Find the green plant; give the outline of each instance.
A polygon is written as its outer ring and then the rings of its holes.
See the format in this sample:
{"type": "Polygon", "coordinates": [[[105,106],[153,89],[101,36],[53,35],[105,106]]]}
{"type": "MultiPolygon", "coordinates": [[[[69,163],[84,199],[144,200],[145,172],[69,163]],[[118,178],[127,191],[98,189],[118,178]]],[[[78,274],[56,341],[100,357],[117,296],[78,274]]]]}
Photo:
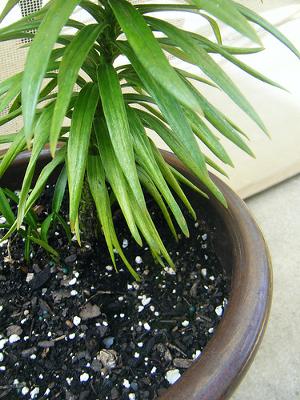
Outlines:
{"type": "MultiPolygon", "coordinates": [[[[252,155],[242,131],[206,99],[193,85],[193,80],[217,87],[223,91],[266,132],[266,128],[258,115],[232,81],[213,59],[212,54],[219,54],[256,78],[272,85],[279,86],[238,59],[236,55],[263,51],[260,40],[250,22],[259,25],[277,38],[299,57],[299,53],[286,38],[266,21],[245,7],[230,0],[193,0],[179,4],[159,4],[133,5],[125,0],[100,0],[96,3],[88,0],[52,0],[39,11],[0,30],[0,40],[32,38],[24,71],[0,83],[0,112],[9,105],[9,112],[0,121],[1,126],[22,114],[25,127],[19,132],[1,137],[1,143],[11,143],[0,164],[1,177],[17,155],[27,147],[32,153],[20,193],[16,220],[8,209],[9,205],[4,195],[0,197],[2,211],[6,210],[9,230],[4,239],[21,227],[24,219],[32,216],[32,208],[43,190],[48,178],[58,165],[64,164],[62,175],[56,186],[59,202],[54,205],[53,215],[59,215],[61,200],[67,184],[69,189],[70,225],[80,244],[79,211],[83,192],[92,197],[111,257],[114,263],[114,248],[118,251],[124,262],[137,279],[136,274],[127,261],[118,242],[112,219],[111,204],[116,199],[122,211],[132,235],[138,243],[142,245],[142,236],[146,240],[156,260],[174,265],[148,212],[142,188],[146,189],[159,205],[174,236],[176,232],[170,212],[184,234],[189,235],[187,224],[173,193],[179,197],[194,217],[195,213],[181,188],[180,183],[194,186],[166,163],[147,134],[147,128],[155,131],[180,159],[201,181],[207,189],[207,193],[216,197],[225,205],[224,197],[209,177],[207,165],[221,172],[222,168],[211,160],[198,147],[196,137],[224,163],[232,165],[231,159],[207,123],[211,124],[224,136],[244,151],[252,155]],[[175,11],[194,13],[208,20],[215,35],[215,42],[195,33],[184,31],[161,19],[156,18],[156,12],[175,11]],[[223,44],[218,19],[253,41],[260,47],[243,48],[229,47],[223,44]],[[50,147],[53,160],[43,169],[31,192],[32,178],[39,155],[47,143],[50,147]],[[207,78],[195,75],[171,66],[166,57],[165,52],[200,68],[207,78]],[[94,17],[94,24],[85,25],[70,17],[77,5],[94,17]],[[123,54],[130,61],[116,67],[115,60],[123,54]],[[67,35],[62,32],[63,27],[72,27],[77,33],[67,35]]],[[[0,19],[4,18],[19,1],[9,0],[0,19]]],[[[35,228],[35,242],[47,244],[47,235],[41,236],[35,228]]],[[[49,217],[44,232],[53,220],[49,217]]]]}

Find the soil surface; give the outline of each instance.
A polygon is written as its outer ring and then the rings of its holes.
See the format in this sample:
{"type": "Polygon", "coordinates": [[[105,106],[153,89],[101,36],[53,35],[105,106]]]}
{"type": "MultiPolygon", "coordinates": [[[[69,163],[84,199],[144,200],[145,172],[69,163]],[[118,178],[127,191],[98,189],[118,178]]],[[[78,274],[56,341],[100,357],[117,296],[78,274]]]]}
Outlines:
{"type": "MultiPolygon", "coordinates": [[[[57,264],[41,249],[36,246],[32,250],[30,263],[26,264],[23,257],[24,247],[23,239],[15,236],[8,241],[1,243],[0,252],[0,399],[50,399],[149,400],[157,397],[176,381],[201,353],[212,335],[226,307],[230,283],[214,252],[213,239],[216,233],[212,217],[189,222],[191,239],[180,238],[176,243],[161,215],[154,204],[150,204],[151,213],[177,268],[176,274],[170,269],[155,264],[147,247],[141,248],[133,242],[122,219],[118,220],[118,234],[125,254],[142,277],[142,283],[136,284],[118,257],[119,275],[114,270],[102,237],[97,244],[84,243],[80,249],[75,241],[68,243],[63,232],[58,226],[51,233],[49,243],[55,248],[60,248],[61,261],[57,264]]],[[[40,202],[40,218],[46,218],[53,189],[48,187],[40,202]]],[[[67,200],[63,212],[67,214],[67,200]]]]}

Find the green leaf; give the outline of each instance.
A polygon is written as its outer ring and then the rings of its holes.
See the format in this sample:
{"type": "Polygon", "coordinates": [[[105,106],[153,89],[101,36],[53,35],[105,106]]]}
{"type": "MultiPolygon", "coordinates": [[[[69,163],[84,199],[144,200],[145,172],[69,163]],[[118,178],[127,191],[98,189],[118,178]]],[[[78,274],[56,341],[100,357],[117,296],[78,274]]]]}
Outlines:
{"type": "Polygon", "coordinates": [[[23,151],[25,147],[26,143],[26,141],[24,137],[23,131],[22,131],[17,134],[17,135],[7,151],[6,152],[0,164],[0,177],[2,177],[4,173],[5,173],[7,169],[15,159],[17,155],[23,151]]]}
{"type": "Polygon", "coordinates": [[[57,84],[57,77],[55,74],[55,77],[49,81],[45,87],[42,90],[39,97],[40,99],[44,98],[48,95],[56,88],[57,84]]]}
{"type": "Polygon", "coordinates": [[[250,75],[251,75],[257,79],[276,87],[285,90],[282,86],[275,82],[241,61],[237,58],[233,56],[222,47],[214,43],[202,36],[197,34],[192,34],[193,38],[200,44],[205,44],[208,48],[221,55],[232,63],[236,65],[250,75]]]}
{"type": "MultiPolygon", "coordinates": [[[[215,107],[203,96],[198,92],[197,93],[199,102],[203,108],[205,117],[219,132],[241,149],[251,156],[254,157],[253,153],[249,147],[240,136],[238,132],[219,110],[215,107]]],[[[193,89],[191,90],[197,90],[186,80],[185,80],[188,85],[193,89]]]]}
{"type": "Polygon", "coordinates": [[[0,24],[3,20],[8,14],[19,2],[19,0],[8,0],[0,16],[0,24]]]}
{"type": "Polygon", "coordinates": [[[4,110],[15,98],[20,92],[21,88],[20,85],[15,84],[9,89],[5,96],[3,96],[0,100],[0,113],[4,111],[4,110]]]}
{"type": "Polygon", "coordinates": [[[30,241],[31,229],[29,226],[28,230],[25,235],[24,255],[25,260],[28,264],[30,260],[31,239],[30,241]]]}
{"type": "MultiPolygon", "coordinates": [[[[13,38],[14,34],[16,39],[18,34],[23,33],[25,38],[28,34],[27,38],[34,35],[27,30],[33,30],[39,27],[41,22],[53,1],[50,1],[41,9],[22,18],[16,22],[5,27],[0,30],[0,41],[5,40],[9,40],[9,37],[13,38]]],[[[23,37],[20,34],[19,37],[23,37]]]]}
{"type": "MultiPolygon", "coordinates": [[[[44,167],[39,176],[35,185],[26,202],[25,213],[25,217],[29,211],[30,211],[34,204],[41,194],[44,188],[49,177],[58,166],[60,164],[64,161],[66,152],[66,148],[64,147],[59,150],[56,154],[55,158],[44,167]]],[[[14,223],[9,230],[2,239],[2,241],[7,239],[17,228],[17,222],[16,219],[14,223]]]]}
{"type": "Polygon", "coordinates": [[[50,143],[50,147],[52,155],[54,154],[62,125],[64,120],[73,91],[74,86],[78,77],[79,71],[95,41],[106,25],[102,24],[100,25],[89,25],[85,27],[80,31],[77,34],[67,47],[61,62],[58,77],[58,93],[53,116],[51,128],[50,143]]]}
{"type": "MultiPolygon", "coordinates": [[[[178,157],[204,184],[211,192],[213,195],[221,201],[221,203],[225,204],[225,200],[222,194],[218,189],[213,183],[210,178],[207,171],[205,163],[205,159],[201,153],[196,141],[197,148],[203,160],[200,165],[192,156],[192,153],[179,136],[177,131],[176,133],[169,129],[159,120],[155,117],[145,112],[139,111],[141,117],[150,129],[153,129],[164,141],[173,151],[178,157]]],[[[193,140],[195,140],[194,135],[193,136],[193,140]]]]}
{"type": "Polygon", "coordinates": [[[183,76],[190,79],[195,80],[202,83],[206,84],[213,87],[217,88],[219,87],[212,82],[204,78],[200,77],[199,76],[184,70],[177,68],[175,68],[176,72],[182,76],[183,76]]]}
{"type": "Polygon", "coordinates": [[[102,8],[98,5],[86,0],[82,0],[80,3],[80,7],[82,8],[90,14],[98,23],[102,23],[105,17],[105,12],[103,8],[102,8]]]}
{"type": "Polygon", "coordinates": [[[219,27],[217,23],[214,19],[209,16],[205,14],[201,13],[201,16],[206,19],[209,23],[214,33],[216,39],[219,44],[222,45],[222,38],[221,33],[219,27]]]}
{"type": "Polygon", "coordinates": [[[188,210],[191,216],[195,219],[196,219],[196,214],[194,210],[179,184],[171,170],[171,168],[167,163],[162,156],[162,155],[153,142],[151,140],[151,145],[154,156],[161,171],[164,177],[170,186],[181,200],[188,210]]]}
{"type": "Polygon", "coordinates": [[[99,155],[95,156],[88,156],[87,170],[89,186],[96,206],[98,216],[109,251],[111,258],[116,269],[115,257],[113,249],[115,247],[126,266],[135,279],[139,281],[140,279],[138,275],[129,263],[125,256],[117,238],[114,227],[108,191],[105,182],[105,173],[99,155]]]}
{"type": "Polygon", "coordinates": [[[190,2],[198,7],[202,10],[204,10],[215,17],[222,21],[227,25],[230,26],[238,32],[247,37],[253,41],[259,44],[261,43],[259,38],[255,30],[251,26],[245,17],[239,12],[239,8],[237,6],[233,1],[229,0],[190,0],[190,2]]]}
{"type": "Polygon", "coordinates": [[[0,136],[0,144],[5,144],[14,142],[15,138],[16,140],[17,133],[13,133],[11,134],[3,135],[2,133],[0,136]]]}
{"type": "Polygon", "coordinates": [[[208,197],[206,193],[205,193],[195,185],[188,179],[183,175],[176,169],[171,166],[169,166],[170,169],[174,176],[177,180],[178,182],[182,183],[193,190],[194,191],[198,193],[202,196],[208,199],[208,197]]]}
{"type": "MultiPolygon", "coordinates": [[[[36,215],[33,210],[29,210],[27,214],[24,219],[25,219],[25,222],[31,227],[32,231],[37,231],[37,227],[38,223],[37,224],[37,219],[36,215]]],[[[4,192],[7,196],[9,198],[16,204],[18,205],[19,203],[19,197],[12,191],[6,188],[5,187],[4,192]]],[[[14,221],[14,223],[16,219],[15,217],[14,221]]]]}
{"type": "Polygon", "coordinates": [[[144,197],[139,181],[136,169],[132,139],[129,127],[125,106],[124,99],[122,94],[118,76],[112,65],[103,63],[98,69],[98,78],[99,90],[101,97],[102,105],[112,145],[117,159],[130,186],[136,198],[142,209],[146,208],[144,197]]]}
{"type": "Polygon", "coordinates": [[[70,201],[70,220],[71,230],[74,231],[76,222],[78,215],[78,211],[85,172],[91,132],[94,117],[99,98],[98,89],[96,84],[89,83],[80,92],[74,108],[68,143],[67,160],[67,166],[70,201]]]}
{"type": "Polygon", "coordinates": [[[33,242],[35,243],[46,250],[47,252],[51,254],[57,259],[59,259],[59,253],[52,247],[47,243],[44,241],[39,239],[32,236],[27,237],[33,242]]]}
{"type": "Polygon", "coordinates": [[[207,156],[205,158],[207,165],[208,165],[214,169],[216,171],[228,178],[229,178],[227,173],[215,162],[207,156]]]}
{"type": "MultiPolygon", "coordinates": [[[[149,75],[145,71],[132,52],[127,49],[127,55],[136,71],[143,81],[147,91],[155,101],[170,126],[172,130],[168,130],[160,121],[152,118],[148,119],[148,123],[150,122],[149,128],[153,130],[153,124],[156,125],[154,129],[163,139],[174,152],[196,175],[210,190],[221,202],[225,202],[224,197],[208,176],[204,159],[191,128],[185,116],[180,104],[149,75]]],[[[150,118],[150,114],[144,113],[144,118],[150,118]]]]}
{"type": "MultiPolygon", "coordinates": [[[[266,49],[263,47],[234,47],[223,45],[219,45],[222,49],[231,54],[242,55],[249,54],[253,54],[264,51],[266,49]]],[[[210,49],[211,52],[216,52],[212,49],[210,49]]]]}
{"type": "Polygon", "coordinates": [[[41,21],[34,18],[31,19],[33,20],[29,20],[23,21],[21,20],[4,28],[0,29],[0,41],[4,41],[21,38],[26,37],[34,37],[33,33],[27,31],[33,30],[39,27],[41,21]]]}
{"type": "Polygon", "coordinates": [[[142,167],[138,167],[138,172],[140,180],[143,185],[146,189],[148,193],[152,196],[154,200],[157,204],[161,210],[164,217],[175,239],[178,240],[177,234],[171,218],[167,208],[157,188],[147,172],[142,167]]]}
{"type": "Polygon", "coordinates": [[[235,3],[236,8],[240,11],[240,13],[250,21],[260,26],[265,30],[275,37],[286,46],[299,58],[300,58],[300,53],[296,47],[275,27],[259,15],[254,12],[248,8],[239,3],[235,3]]]}
{"type": "Polygon", "coordinates": [[[4,217],[9,225],[13,225],[13,224],[15,220],[15,216],[10,206],[9,202],[6,197],[3,190],[0,187],[0,212],[4,217]]]}
{"type": "Polygon", "coordinates": [[[186,114],[192,126],[193,131],[200,140],[217,156],[220,160],[226,164],[233,166],[233,164],[229,156],[217,137],[215,136],[201,118],[195,113],[189,110],[186,110],[186,114]]]}
{"type": "Polygon", "coordinates": [[[155,259],[164,265],[160,257],[163,256],[170,266],[171,268],[175,269],[174,264],[167,251],[160,237],[148,211],[149,210],[143,211],[140,207],[132,193],[129,193],[130,202],[133,206],[136,222],[139,228],[146,240],[153,254],[155,259]]]}
{"type": "MultiPolygon", "coordinates": [[[[179,207],[167,185],[160,171],[153,155],[150,143],[143,125],[133,109],[128,108],[128,113],[132,135],[134,142],[135,151],[140,160],[139,163],[149,175],[149,179],[153,180],[153,181],[165,199],[177,222],[184,234],[188,237],[189,233],[186,221],[179,207]]],[[[146,178],[144,173],[142,171],[142,175],[145,183],[146,178]]],[[[149,181],[147,185],[150,185],[149,181]]]]}
{"type": "Polygon", "coordinates": [[[147,25],[141,14],[129,3],[123,0],[108,0],[118,21],[126,36],[128,41],[140,63],[147,72],[154,79],[171,94],[186,106],[201,112],[199,105],[195,100],[193,95],[185,88],[166,58],[153,34],[147,25]]]}
{"type": "Polygon", "coordinates": [[[80,3],[80,0],[69,0],[63,3],[59,0],[54,0],[51,4],[45,16],[42,21],[29,50],[26,62],[25,67],[22,85],[22,97],[24,124],[24,134],[28,143],[32,135],[32,130],[35,112],[39,94],[43,79],[46,72],[52,49],[61,30],[76,6],[80,3]]]}
{"type": "MultiPolygon", "coordinates": [[[[201,46],[197,46],[190,33],[177,28],[167,22],[152,18],[146,16],[146,19],[152,27],[164,33],[179,47],[188,55],[192,63],[196,65],[220,87],[243,111],[253,119],[262,130],[266,132],[266,127],[259,116],[234,83],[222,69],[209,55],[201,46]]],[[[229,53],[227,57],[231,57],[229,53]]]]}
{"type": "Polygon", "coordinates": [[[45,108],[39,117],[34,128],[34,139],[32,151],[28,166],[27,166],[25,175],[22,182],[22,187],[20,193],[20,197],[18,210],[17,223],[17,229],[19,229],[22,223],[24,216],[26,204],[26,199],[28,195],[32,181],[37,161],[42,150],[47,142],[49,137],[50,127],[50,123],[53,111],[53,106],[49,106],[45,108]]]}
{"type": "Polygon", "coordinates": [[[4,125],[9,122],[11,121],[22,114],[22,109],[20,106],[20,108],[12,112],[2,116],[1,118],[0,116],[0,126],[4,125]]]}
{"type": "Polygon", "coordinates": [[[41,225],[41,238],[44,242],[48,242],[48,233],[51,225],[55,217],[54,213],[52,213],[47,216],[47,217],[43,222],[41,225]]]}
{"type": "Polygon", "coordinates": [[[135,6],[139,12],[143,14],[155,12],[159,12],[168,11],[166,12],[173,11],[179,11],[190,12],[199,14],[199,12],[197,8],[198,7],[194,5],[180,4],[137,4],[135,6]]]}
{"type": "Polygon", "coordinates": [[[64,218],[59,214],[55,214],[55,217],[58,221],[64,230],[68,239],[69,244],[70,243],[72,239],[72,236],[71,231],[69,226],[66,222],[64,218]]]}
{"type": "MultiPolygon", "coordinates": [[[[131,51],[127,51],[127,55],[131,61],[134,68],[144,83],[145,87],[147,91],[155,101],[170,126],[177,136],[175,141],[180,141],[182,146],[185,146],[193,158],[198,163],[199,167],[198,174],[203,175],[205,174],[205,170],[200,169],[204,166],[203,158],[199,149],[192,131],[185,117],[180,104],[149,75],[147,73],[131,51]]],[[[144,101],[148,101],[147,96],[144,101]]],[[[141,96],[137,97],[141,99],[141,96]]]]}
{"type": "Polygon", "coordinates": [[[65,160],[66,152],[66,145],[57,152],[55,158],[52,159],[42,170],[26,202],[25,215],[27,214],[41,194],[46,184],[49,177],[58,166],[65,160]]]}
{"type": "Polygon", "coordinates": [[[67,179],[68,179],[66,167],[64,167],[60,173],[56,183],[52,201],[52,211],[56,213],[60,211],[61,206],[64,196],[67,184],[67,179]]]}
{"type": "Polygon", "coordinates": [[[25,32],[21,31],[23,32],[19,32],[7,34],[3,35],[2,33],[0,36],[0,42],[14,40],[22,39],[26,38],[28,39],[32,39],[34,38],[34,34],[32,33],[27,31],[25,32]]]}
{"type": "Polygon", "coordinates": [[[18,73],[18,74],[12,76],[8,78],[0,83],[0,96],[2,95],[11,89],[12,87],[21,83],[21,80],[23,75],[22,73],[18,73]]]}
{"type": "Polygon", "coordinates": [[[142,247],[142,241],[134,220],[133,211],[129,198],[128,191],[129,184],[126,179],[114,152],[107,126],[103,118],[97,118],[94,125],[96,137],[101,158],[105,173],[115,195],[126,221],[132,235],[138,244],[142,247]]]}

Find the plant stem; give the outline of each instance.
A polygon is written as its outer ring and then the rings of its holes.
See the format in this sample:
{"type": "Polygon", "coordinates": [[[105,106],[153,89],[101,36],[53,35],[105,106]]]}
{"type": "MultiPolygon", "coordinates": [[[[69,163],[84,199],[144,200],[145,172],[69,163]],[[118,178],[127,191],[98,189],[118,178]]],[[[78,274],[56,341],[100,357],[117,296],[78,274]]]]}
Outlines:
{"type": "Polygon", "coordinates": [[[79,222],[81,233],[82,238],[84,242],[87,242],[91,244],[95,243],[99,238],[101,229],[98,221],[97,214],[95,206],[89,187],[86,176],[85,178],[82,191],[82,195],[79,208],[79,222]]]}

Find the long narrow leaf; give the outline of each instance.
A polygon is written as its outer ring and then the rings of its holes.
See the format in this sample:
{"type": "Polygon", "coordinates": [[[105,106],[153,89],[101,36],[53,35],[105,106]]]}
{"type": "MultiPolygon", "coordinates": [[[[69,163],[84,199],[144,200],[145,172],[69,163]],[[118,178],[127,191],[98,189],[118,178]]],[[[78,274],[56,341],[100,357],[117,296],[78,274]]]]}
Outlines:
{"type": "Polygon", "coordinates": [[[50,176],[61,163],[65,160],[66,152],[66,146],[62,147],[56,154],[55,158],[52,159],[42,170],[26,202],[25,215],[27,214],[37,200],[41,194],[50,176]]]}
{"type": "Polygon", "coordinates": [[[68,242],[71,243],[72,237],[71,231],[69,226],[63,217],[59,214],[55,214],[55,217],[56,219],[60,224],[64,230],[68,239],[68,242]]]}
{"type": "Polygon", "coordinates": [[[29,263],[30,259],[31,241],[30,237],[31,233],[31,228],[29,227],[26,233],[25,239],[24,250],[24,258],[27,263],[29,263]]]}
{"type": "Polygon", "coordinates": [[[286,37],[275,27],[259,15],[257,14],[253,11],[239,3],[235,3],[235,4],[237,8],[240,12],[242,14],[250,21],[260,26],[267,31],[272,35],[275,37],[291,50],[299,59],[300,57],[300,53],[297,48],[293,45],[287,37],[286,37]]]}
{"type": "Polygon", "coordinates": [[[144,83],[146,89],[155,101],[170,126],[177,136],[177,141],[180,141],[186,148],[194,160],[198,163],[199,167],[198,173],[202,176],[205,175],[205,167],[203,171],[204,163],[203,158],[198,147],[192,131],[186,119],[179,103],[171,96],[148,74],[146,72],[133,53],[128,47],[122,47],[130,60],[134,68],[144,83]]]}
{"type": "MultiPolygon", "coordinates": [[[[35,185],[26,202],[25,213],[25,217],[31,209],[41,194],[44,188],[49,177],[58,166],[64,161],[66,153],[66,148],[64,147],[57,152],[55,158],[49,163],[44,167],[39,176],[35,185]]],[[[9,230],[4,236],[1,240],[6,240],[17,228],[17,222],[16,219],[14,223],[9,230]]]]}
{"type": "MultiPolygon", "coordinates": [[[[33,210],[29,210],[26,215],[24,219],[27,224],[31,227],[32,231],[37,231],[38,224],[37,217],[34,211],[33,210]]],[[[16,194],[16,193],[12,191],[7,188],[6,188],[3,190],[7,197],[10,199],[17,205],[19,204],[19,198],[16,194]]],[[[14,218],[14,224],[15,222],[16,218],[15,220],[14,218]]]]}
{"type": "Polygon", "coordinates": [[[171,94],[189,108],[193,108],[201,113],[199,105],[195,100],[193,95],[182,84],[162,51],[153,34],[147,25],[141,14],[129,2],[122,0],[108,0],[120,25],[124,32],[136,56],[147,72],[154,79],[171,94]]]}
{"type": "Polygon", "coordinates": [[[80,3],[80,7],[82,8],[90,14],[98,23],[102,23],[105,17],[103,8],[100,7],[100,5],[95,4],[90,1],[84,0],[82,0],[80,3]]]}
{"type": "Polygon", "coordinates": [[[15,218],[14,214],[10,206],[9,202],[6,197],[3,190],[0,187],[0,212],[4,217],[9,225],[13,225],[15,218]]]}
{"type": "Polygon", "coordinates": [[[212,133],[208,127],[200,117],[195,113],[189,110],[186,110],[186,114],[192,126],[194,132],[203,143],[223,162],[229,165],[233,166],[232,162],[229,156],[217,137],[212,133]]]}
{"type": "Polygon", "coordinates": [[[197,45],[189,33],[180,29],[165,21],[158,20],[148,16],[146,19],[150,24],[153,27],[163,32],[186,53],[193,63],[198,66],[208,76],[235,102],[241,109],[253,119],[262,130],[266,132],[266,127],[259,116],[234,83],[222,69],[208,54],[203,48],[197,45]]]}
{"type": "Polygon", "coordinates": [[[139,245],[142,246],[142,241],[135,222],[131,205],[128,194],[128,188],[129,184],[126,179],[114,152],[107,126],[104,120],[105,119],[97,118],[95,122],[95,132],[102,163],[108,180],[117,199],[131,233],[134,238],[139,245]]]}
{"type": "MultiPolygon", "coordinates": [[[[221,112],[215,107],[203,96],[198,92],[197,93],[199,102],[203,108],[206,119],[227,138],[231,141],[241,149],[254,158],[254,155],[252,151],[249,147],[240,136],[238,131],[232,126],[221,112]]],[[[185,80],[188,85],[194,90],[196,91],[189,82],[185,80]]]]}
{"type": "Polygon", "coordinates": [[[8,0],[0,16],[0,24],[3,20],[8,14],[19,2],[19,0],[8,0]]]}
{"type": "Polygon", "coordinates": [[[75,8],[80,2],[80,0],[69,0],[63,3],[59,0],[57,0],[52,2],[43,20],[42,21],[28,52],[24,73],[22,87],[22,97],[24,124],[24,134],[28,143],[32,135],[32,129],[36,107],[41,86],[44,76],[46,72],[52,49],[62,28],[75,8]]]}
{"type": "Polygon", "coordinates": [[[29,236],[29,238],[30,240],[46,250],[47,252],[51,254],[57,259],[59,259],[59,253],[51,246],[43,240],[36,238],[32,236],[29,236]]]}
{"type": "Polygon", "coordinates": [[[8,78],[0,83],[0,96],[7,92],[11,87],[19,84],[20,82],[21,84],[22,77],[22,73],[18,73],[18,74],[12,76],[8,78]]]}
{"type": "Polygon", "coordinates": [[[72,232],[75,228],[75,224],[78,216],[78,211],[85,172],[91,132],[94,117],[99,97],[97,85],[89,83],[82,90],[79,95],[76,103],[74,109],[68,144],[67,159],[67,165],[69,189],[70,201],[70,223],[72,232]]]}
{"type": "Polygon", "coordinates": [[[160,261],[163,266],[163,262],[161,259],[162,255],[171,268],[175,269],[174,264],[164,245],[154,224],[148,211],[144,212],[136,201],[132,193],[129,193],[131,204],[132,202],[135,212],[136,222],[138,226],[146,240],[152,252],[157,260],[160,261]]]}
{"type": "MultiPolygon", "coordinates": [[[[133,138],[134,142],[135,150],[139,158],[141,159],[143,168],[147,171],[156,186],[164,197],[173,214],[174,215],[179,226],[186,236],[189,236],[188,228],[184,217],[179,207],[167,185],[159,169],[155,159],[152,152],[151,146],[148,139],[144,128],[141,122],[136,113],[132,109],[128,109],[129,121],[130,121],[131,131],[133,138]]],[[[142,173],[145,182],[145,174],[142,173]]]]}
{"type": "Polygon", "coordinates": [[[47,141],[48,141],[50,128],[50,123],[53,111],[53,106],[47,106],[42,113],[39,118],[34,128],[34,142],[32,151],[28,166],[27,166],[25,175],[22,182],[22,186],[20,194],[20,198],[18,210],[17,223],[17,229],[19,229],[22,223],[24,216],[26,204],[26,199],[28,195],[32,181],[33,176],[38,158],[47,141]]]}
{"type": "Polygon", "coordinates": [[[11,143],[16,139],[17,133],[11,133],[13,134],[2,135],[1,133],[0,138],[0,144],[4,144],[11,143]]]}
{"type": "Polygon", "coordinates": [[[67,179],[68,179],[66,167],[64,167],[61,172],[58,178],[56,183],[52,201],[52,211],[56,213],[59,213],[63,199],[64,197],[67,184],[67,179]]]}
{"type": "Polygon", "coordinates": [[[164,136],[163,139],[180,159],[189,167],[219,200],[225,204],[225,200],[222,194],[210,179],[207,172],[204,159],[195,138],[191,128],[185,116],[180,104],[160,86],[156,82],[151,76],[147,74],[132,52],[125,45],[125,50],[128,56],[139,76],[143,77],[143,81],[147,90],[155,100],[165,118],[170,126],[172,130],[166,130],[163,124],[161,124],[159,120],[151,119],[149,128],[152,129],[151,120],[155,124],[157,129],[159,130],[159,134],[164,136]]]}
{"type": "Polygon", "coordinates": [[[12,143],[9,148],[6,152],[0,164],[0,177],[4,176],[3,175],[19,153],[23,151],[26,144],[26,141],[22,130],[15,138],[15,139],[12,143]]]}
{"type": "Polygon", "coordinates": [[[126,178],[136,198],[142,209],[146,207],[143,193],[138,179],[134,157],[132,139],[129,127],[124,100],[117,74],[113,67],[109,64],[102,64],[98,69],[98,80],[103,110],[114,151],[114,152],[126,178]]]}
{"type": "Polygon", "coordinates": [[[183,175],[175,168],[171,166],[169,166],[170,169],[174,176],[177,180],[178,182],[182,183],[193,190],[194,191],[198,193],[202,196],[206,198],[208,198],[208,197],[204,192],[191,182],[191,180],[190,180],[183,175]]]}
{"type": "Polygon", "coordinates": [[[51,127],[50,144],[51,153],[54,154],[62,125],[64,120],[77,78],[80,69],[90,50],[98,36],[105,26],[104,24],[100,25],[88,25],[78,32],[67,48],[61,62],[58,77],[58,93],[51,127]]]}
{"type": "Polygon", "coordinates": [[[47,243],[48,241],[48,233],[51,225],[54,219],[54,213],[52,213],[47,216],[47,217],[43,222],[41,225],[41,239],[45,242],[47,243]]]}
{"type": "Polygon", "coordinates": [[[253,41],[259,44],[261,43],[259,37],[255,31],[244,16],[240,13],[238,8],[235,3],[231,0],[190,0],[190,2],[198,7],[224,22],[226,24],[253,41]]]}
{"type": "MultiPolygon", "coordinates": [[[[151,144],[152,150],[158,165],[164,177],[170,186],[178,196],[186,207],[193,218],[196,219],[196,214],[193,208],[190,203],[171,170],[170,166],[168,165],[159,151],[153,142],[151,142],[151,144]]],[[[206,194],[203,195],[207,196],[206,194]]]]}
{"type": "Polygon", "coordinates": [[[111,209],[109,196],[105,181],[105,175],[101,160],[98,155],[96,156],[89,156],[87,167],[88,179],[90,188],[96,207],[99,220],[101,224],[111,258],[116,269],[115,258],[113,248],[115,247],[126,266],[136,280],[140,280],[139,276],[129,263],[122,250],[116,235],[114,227],[111,209]]]}
{"type": "Polygon", "coordinates": [[[20,92],[21,88],[16,84],[10,88],[6,94],[1,100],[0,98],[0,113],[11,103],[20,92]]]}
{"type": "Polygon", "coordinates": [[[157,204],[161,210],[164,217],[175,239],[178,240],[177,234],[170,215],[166,206],[159,192],[150,177],[144,169],[140,167],[138,167],[138,171],[139,177],[142,183],[146,189],[148,193],[152,196],[154,200],[157,204]]]}
{"type": "Polygon", "coordinates": [[[232,55],[227,51],[223,47],[216,44],[202,36],[197,34],[192,34],[193,38],[201,44],[205,44],[210,49],[221,55],[226,59],[240,68],[250,75],[251,75],[257,79],[276,87],[285,90],[282,86],[265,76],[240,60],[232,55]]]}

